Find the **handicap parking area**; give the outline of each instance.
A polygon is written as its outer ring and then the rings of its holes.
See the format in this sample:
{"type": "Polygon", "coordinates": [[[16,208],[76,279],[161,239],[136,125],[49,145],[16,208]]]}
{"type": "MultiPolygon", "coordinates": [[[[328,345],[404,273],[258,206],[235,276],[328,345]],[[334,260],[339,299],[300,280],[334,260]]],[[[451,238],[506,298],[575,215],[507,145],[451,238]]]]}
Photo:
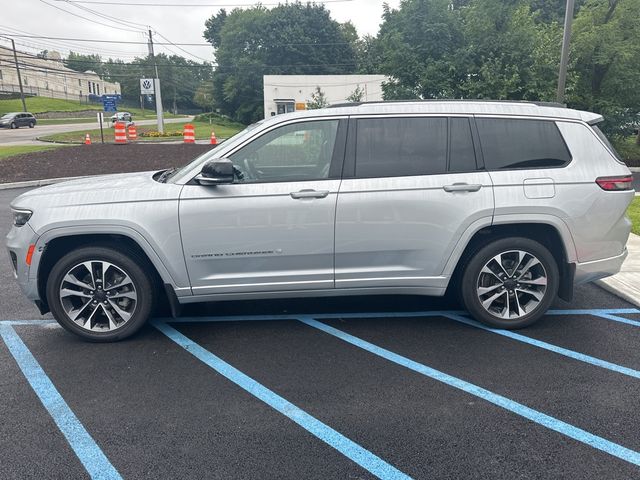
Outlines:
{"type": "Polygon", "coordinates": [[[574,303],[559,303],[540,323],[518,332],[493,331],[470,320],[453,301],[403,297],[384,297],[225,303],[194,309],[181,319],[157,319],[130,340],[113,344],[86,344],[48,320],[4,320],[0,322],[0,426],[0,478],[347,478],[590,478],[627,479],[640,477],[640,311],[594,286],[579,287],[574,303]]]}

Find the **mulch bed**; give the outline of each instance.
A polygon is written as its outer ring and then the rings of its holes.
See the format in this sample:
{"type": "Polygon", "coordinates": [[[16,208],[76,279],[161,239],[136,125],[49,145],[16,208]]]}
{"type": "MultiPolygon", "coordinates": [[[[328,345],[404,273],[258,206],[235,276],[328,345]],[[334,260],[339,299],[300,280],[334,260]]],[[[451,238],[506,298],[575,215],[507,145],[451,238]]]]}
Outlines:
{"type": "Polygon", "coordinates": [[[88,175],[157,170],[186,164],[203,153],[211,149],[211,145],[187,144],[135,144],[123,145],[96,144],[88,146],[62,147],[48,151],[26,154],[0,159],[0,183],[4,183],[88,175]]]}

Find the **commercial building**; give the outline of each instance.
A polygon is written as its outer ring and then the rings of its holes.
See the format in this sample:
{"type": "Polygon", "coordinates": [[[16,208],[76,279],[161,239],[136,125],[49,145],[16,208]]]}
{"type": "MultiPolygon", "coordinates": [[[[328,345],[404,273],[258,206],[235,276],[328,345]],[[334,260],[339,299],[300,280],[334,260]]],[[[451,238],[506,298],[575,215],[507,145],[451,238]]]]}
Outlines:
{"type": "MultiPolygon", "coordinates": [[[[65,66],[59,52],[48,52],[44,59],[29,53],[17,52],[24,93],[29,95],[72,100],[88,101],[104,94],[121,94],[120,84],[105,81],[93,71],[79,72],[70,69],[65,66]]],[[[0,94],[15,94],[20,92],[19,83],[12,49],[0,46],[0,94]]]]}
{"type": "Polygon", "coordinates": [[[307,104],[318,87],[324,94],[329,104],[343,103],[349,101],[348,97],[353,96],[354,92],[361,93],[360,101],[382,101],[382,83],[388,79],[383,75],[265,75],[263,79],[264,89],[264,110],[265,118],[279,114],[307,109],[307,104]]]}

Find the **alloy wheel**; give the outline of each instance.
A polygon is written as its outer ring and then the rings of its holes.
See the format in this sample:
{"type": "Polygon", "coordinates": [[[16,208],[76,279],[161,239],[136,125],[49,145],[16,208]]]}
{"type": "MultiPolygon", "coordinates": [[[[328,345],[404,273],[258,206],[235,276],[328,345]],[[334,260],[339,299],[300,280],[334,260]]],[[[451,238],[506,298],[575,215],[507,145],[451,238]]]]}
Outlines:
{"type": "Polygon", "coordinates": [[[96,332],[103,332],[112,331],[122,327],[134,314],[138,298],[135,284],[131,278],[124,270],[113,264],[102,260],[89,260],[76,265],[67,272],[62,279],[59,289],[60,300],[65,313],[69,319],[84,329],[96,332]]]}
{"type": "Polygon", "coordinates": [[[499,254],[490,259],[481,270],[477,280],[477,296],[483,308],[493,316],[504,319],[518,319],[530,313],[538,307],[546,294],[548,280],[546,271],[540,260],[529,252],[521,250],[510,250],[499,254]]]}

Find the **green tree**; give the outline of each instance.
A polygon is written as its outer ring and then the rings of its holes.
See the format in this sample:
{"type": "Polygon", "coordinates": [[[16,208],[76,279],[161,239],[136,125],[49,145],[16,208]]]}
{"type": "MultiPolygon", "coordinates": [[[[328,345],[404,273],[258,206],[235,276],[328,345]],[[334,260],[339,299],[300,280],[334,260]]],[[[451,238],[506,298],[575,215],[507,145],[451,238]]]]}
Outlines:
{"type": "Polygon", "coordinates": [[[348,26],[344,26],[331,19],[329,12],[323,5],[315,4],[287,3],[268,10],[261,6],[245,9],[235,9],[229,13],[222,11],[207,20],[204,36],[216,49],[215,53],[217,65],[213,80],[213,93],[216,107],[224,114],[244,123],[250,123],[263,117],[263,74],[298,74],[302,75],[351,73],[355,71],[354,30],[348,26]]]}
{"type": "Polygon", "coordinates": [[[100,54],[91,54],[91,55],[76,53],[71,51],[64,61],[66,67],[79,72],[92,71],[101,76],[104,72],[103,62],[100,54]]]}
{"type": "Polygon", "coordinates": [[[463,34],[463,45],[456,56],[458,63],[456,70],[464,73],[459,92],[460,96],[467,98],[511,99],[515,100],[553,100],[555,95],[555,85],[557,80],[561,34],[561,29],[557,23],[538,23],[530,8],[525,2],[498,0],[475,0],[461,12],[463,34]]]}
{"type": "Polygon", "coordinates": [[[326,97],[326,95],[318,85],[315,90],[311,95],[311,99],[306,101],[307,109],[318,109],[328,107],[329,103],[326,97]]]}
{"type": "Polygon", "coordinates": [[[364,95],[364,89],[362,88],[358,85],[354,91],[348,96],[346,100],[350,102],[355,102],[353,103],[361,102],[364,95]]]}
{"type": "Polygon", "coordinates": [[[640,10],[635,2],[627,0],[590,0],[579,11],[575,21],[569,75],[568,102],[573,106],[602,113],[607,121],[604,126],[608,133],[624,135],[629,134],[633,123],[637,121],[640,110],[640,89],[637,82],[640,77],[640,10]]]}
{"type": "Polygon", "coordinates": [[[392,79],[383,85],[384,94],[387,99],[437,98],[445,98],[455,96],[459,85],[463,78],[452,61],[460,48],[462,37],[460,18],[458,11],[452,9],[449,0],[403,0],[398,10],[390,9],[385,3],[382,24],[377,38],[380,62],[380,71],[376,72],[388,74],[392,79]]]}

